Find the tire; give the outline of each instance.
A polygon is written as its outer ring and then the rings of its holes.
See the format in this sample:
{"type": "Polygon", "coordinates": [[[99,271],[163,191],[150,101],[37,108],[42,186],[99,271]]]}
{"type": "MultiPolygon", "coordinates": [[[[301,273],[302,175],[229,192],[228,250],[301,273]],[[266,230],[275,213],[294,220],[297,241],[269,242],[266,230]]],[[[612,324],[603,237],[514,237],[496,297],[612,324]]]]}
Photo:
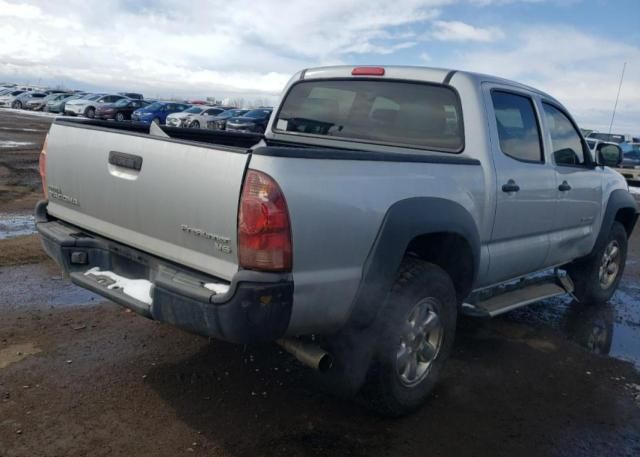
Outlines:
{"type": "Polygon", "coordinates": [[[119,112],[115,114],[115,120],[119,122],[123,122],[125,119],[125,117],[123,113],[119,112]]]}
{"type": "Polygon", "coordinates": [[[15,109],[22,109],[22,103],[19,101],[14,101],[12,105],[12,108],[15,109]]]}
{"type": "Polygon", "coordinates": [[[190,128],[200,128],[200,126],[199,121],[195,120],[196,121],[192,121],[189,125],[190,128]]]}
{"type": "Polygon", "coordinates": [[[451,352],[455,335],[457,312],[456,293],[450,277],[440,267],[413,257],[405,257],[395,282],[376,323],[378,336],[376,349],[362,391],[364,399],[373,410],[382,415],[395,417],[412,413],[424,403],[432,391],[451,352]]]}
{"type": "Polygon", "coordinates": [[[580,303],[599,304],[607,302],[615,291],[621,279],[626,262],[628,241],[626,230],[620,222],[615,221],[612,226],[605,242],[584,259],[578,260],[569,265],[567,269],[570,277],[573,281],[575,286],[574,294],[580,303]]]}

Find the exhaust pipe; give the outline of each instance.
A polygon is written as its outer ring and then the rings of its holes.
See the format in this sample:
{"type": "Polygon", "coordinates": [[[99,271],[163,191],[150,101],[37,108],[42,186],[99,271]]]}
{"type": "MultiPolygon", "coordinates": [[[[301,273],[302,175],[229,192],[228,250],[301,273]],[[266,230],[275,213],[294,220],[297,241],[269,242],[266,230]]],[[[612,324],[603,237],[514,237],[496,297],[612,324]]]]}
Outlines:
{"type": "Polygon", "coordinates": [[[280,339],[275,342],[302,363],[312,368],[321,372],[324,372],[330,369],[333,365],[333,360],[330,354],[315,344],[305,342],[295,339],[280,339]]]}

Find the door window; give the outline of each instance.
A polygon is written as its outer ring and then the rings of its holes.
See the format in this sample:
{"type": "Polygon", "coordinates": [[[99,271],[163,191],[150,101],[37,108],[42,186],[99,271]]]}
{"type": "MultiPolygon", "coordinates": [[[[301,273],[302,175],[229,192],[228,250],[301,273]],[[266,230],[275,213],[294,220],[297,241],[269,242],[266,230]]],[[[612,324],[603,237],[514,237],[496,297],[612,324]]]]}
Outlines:
{"type": "Polygon", "coordinates": [[[585,146],[580,135],[571,121],[564,113],[555,107],[547,103],[543,103],[545,121],[550,134],[554,159],[557,165],[587,165],[591,163],[591,158],[588,150],[585,146]]]}
{"type": "Polygon", "coordinates": [[[517,160],[540,163],[544,162],[541,144],[540,131],[534,108],[533,101],[528,97],[507,92],[493,90],[491,94],[496,119],[500,148],[503,153],[517,160]]]}

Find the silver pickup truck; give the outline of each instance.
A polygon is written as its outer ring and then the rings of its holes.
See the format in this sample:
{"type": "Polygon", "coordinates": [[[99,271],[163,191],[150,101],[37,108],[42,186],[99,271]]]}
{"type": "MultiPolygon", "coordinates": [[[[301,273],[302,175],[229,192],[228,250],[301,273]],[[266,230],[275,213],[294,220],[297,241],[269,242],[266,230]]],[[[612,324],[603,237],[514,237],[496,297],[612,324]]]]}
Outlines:
{"type": "Polygon", "coordinates": [[[306,69],[291,77],[264,135],[78,120],[56,119],[41,154],[40,166],[46,198],[36,208],[37,227],[46,250],[69,274],[72,281],[143,315],[207,336],[238,343],[276,341],[303,361],[320,369],[385,415],[402,415],[415,409],[428,397],[451,351],[458,313],[489,317],[555,295],[572,294],[582,302],[604,302],[610,298],[619,283],[625,264],[628,240],[639,214],[624,179],[606,166],[620,164],[620,147],[605,144],[592,155],[573,119],[556,99],[542,92],[508,80],[466,72],[414,67],[336,67],[306,69]]]}

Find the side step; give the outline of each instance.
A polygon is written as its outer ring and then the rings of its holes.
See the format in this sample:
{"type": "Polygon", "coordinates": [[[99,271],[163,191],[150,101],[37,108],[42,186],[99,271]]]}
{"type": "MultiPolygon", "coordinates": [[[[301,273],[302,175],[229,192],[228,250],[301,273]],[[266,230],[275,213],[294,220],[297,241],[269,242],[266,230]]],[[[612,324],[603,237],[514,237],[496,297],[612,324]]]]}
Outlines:
{"type": "Polygon", "coordinates": [[[513,286],[505,286],[495,289],[489,296],[485,293],[483,297],[476,296],[472,296],[470,303],[463,303],[463,313],[467,315],[479,317],[493,317],[535,302],[541,300],[573,292],[574,286],[572,282],[568,276],[553,276],[545,278],[538,278],[532,282],[522,281],[513,286]]]}

